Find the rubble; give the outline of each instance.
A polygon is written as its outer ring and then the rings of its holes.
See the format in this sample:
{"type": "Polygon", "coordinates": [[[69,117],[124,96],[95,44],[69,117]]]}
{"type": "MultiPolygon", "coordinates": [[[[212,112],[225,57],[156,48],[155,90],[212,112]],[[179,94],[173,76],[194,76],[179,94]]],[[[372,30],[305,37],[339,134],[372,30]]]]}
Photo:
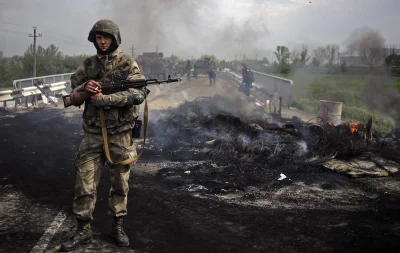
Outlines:
{"type": "MultiPolygon", "coordinates": [[[[389,153],[399,153],[399,142],[389,136],[385,138],[371,127],[371,121],[364,124],[343,124],[336,126],[328,124],[322,126],[303,122],[297,117],[290,120],[271,115],[260,109],[249,112],[246,108],[240,108],[235,111],[232,110],[234,101],[221,97],[216,97],[185,103],[178,108],[152,115],[149,132],[151,151],[164,154],[165,158],[177,161],[198,160],[197,164],[190,166],[185,166],[183,162],[159,171],[159,177],[179,175],[179,180],[174,179],[174,185],[181,187],[188,184],[201,185],[209,192],[228,192],[243,191],[249,186],[255,186],[263,189],[275,186],[271,178],[278,178],[281,173],[288,177],[303,178],[307,181],[312,179],[307,172],[329,169],[352,176],[390,176],[399,170],[400,157],[392,157],[389,153]],[[390,148],[390,152],[380,152],[381,147],[390,148]],[[381,164],[390,164],[389,168],[381,164]],[[361,164],[359,158],[364,157],[361,164]],[[191,172],[183,174],[184,170],[191,172]]],[[[290,184],[289,180],[279,180],[279,183],[290,184]]]]}

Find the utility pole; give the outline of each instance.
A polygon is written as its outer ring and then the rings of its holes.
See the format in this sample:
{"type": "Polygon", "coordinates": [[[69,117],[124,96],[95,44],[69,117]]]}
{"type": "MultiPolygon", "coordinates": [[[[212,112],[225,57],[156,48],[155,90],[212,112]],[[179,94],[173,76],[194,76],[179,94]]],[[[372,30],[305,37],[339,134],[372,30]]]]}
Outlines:
{"type": "Polygon", "coordinates": [[[33,77],[36,77],[36,38],[38,37],[42,37],[42,34],[38,34],[37,36],[36,31],[37,27],[32,27],[34,28],[34,32],[32,36],[32,34],[29,34],[29,37],[33,37],[34,39],[34,45],[33,43],[34,51],[34,56],[33,73],[33,77]]]}
{"type": "Polygon", "coordinates": [[[135,56],[135,52],[136,48],[135,49],[134,45],[133,43],[131,48],[128,49],[131,50],[131,56],[134,57],[135,56]]]}

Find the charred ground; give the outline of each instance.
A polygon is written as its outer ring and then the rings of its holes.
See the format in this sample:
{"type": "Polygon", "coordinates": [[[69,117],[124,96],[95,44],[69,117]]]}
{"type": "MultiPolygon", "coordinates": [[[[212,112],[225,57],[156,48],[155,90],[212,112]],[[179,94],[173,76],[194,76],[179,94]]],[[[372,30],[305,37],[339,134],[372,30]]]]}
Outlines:
{"type": "MultiPolygon", "coordinates": [[[[353,179],[325,168],[320,164],[331,156],[337,154],[332,147],[322,149],[314,141],[320,137],[320,132],[298,122],[277,118],[247,105],[245,100],[230,99],[220,95],[227,91],[236,98],[235,90],[230,82],[221,79],[219,88],[209,87],[200,79],[184,86],[171,87],[180,90],[197,89],[210,96],[206,98],[190,98],[178,108],[151,111],[149,138],[144,157],[133,170],[128,208],[130,213],[125,223],[126,231],[131,240],[131,249],[116,249],[109,239],[110,218],[106,216],[109,181],[106,167],[98,191],[98,200],[94,223],[95,243],[76,252],[134,252],[194,252],[397,252],[399,246],[400,228],[399,202],[400,190],[398,177],[353,179]],[[278,180],[282,172],[287,178],[278,180]]],[[[24,113],[1,112],[0,138],[2,150],[0,154],[0,185],[1,201],[0,252],[28,252],[38,240],[59,210],[65,208],[70,214],[75,174],[72,164],[81,138],[81,110],[61,110],[47,108],[24,113]]],[[[69,237],[74,225],[72,215],[69,215],[47,249],[52,253],[59,243],[69,237]]],[[[398,150],[395,141],[384,147],[391,152],[398,150]]],[[[374,145],[365,147],[363,151],[376,152],[374,145]]],[[[153,100],[149,105],[163,102],[153,100]]]]}

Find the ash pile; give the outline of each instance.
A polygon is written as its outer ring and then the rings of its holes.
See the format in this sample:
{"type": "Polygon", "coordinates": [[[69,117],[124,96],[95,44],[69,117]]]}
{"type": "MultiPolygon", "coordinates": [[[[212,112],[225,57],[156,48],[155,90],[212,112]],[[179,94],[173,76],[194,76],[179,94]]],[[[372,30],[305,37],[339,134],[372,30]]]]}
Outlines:
{"type": "Polygon", "coordinates": [[[378,177],[395,175],[400,167],[400,138],[399,131],[384,135],[373,129],[372,122],[335,125],[319,125],[303,122],[298,118],[286,119],[266,113],[264,109],[241,104],[237,100],[219,96],[208,98],[199,98],[192,102],[186,102],[177,108],[164,111],[151,112],[148,132],[149,142],[146,146],[146,152],[167,161],[157,174],[158,178],[176,189],[184,189],[194,192],[219,193],[227,193],[240,191],[247,192],[252,189],[270,190],[300,181],[311,184],[318,182],[330,187],[329,178],[334,174],[344,174],[349,177],[358,177],[369,176],[378,177]]]}

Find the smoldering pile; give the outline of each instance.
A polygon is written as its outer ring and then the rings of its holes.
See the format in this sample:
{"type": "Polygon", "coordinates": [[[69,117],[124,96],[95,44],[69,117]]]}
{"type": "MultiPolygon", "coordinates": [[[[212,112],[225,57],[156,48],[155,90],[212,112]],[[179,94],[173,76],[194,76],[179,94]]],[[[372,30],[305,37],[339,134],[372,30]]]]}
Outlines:
{"type": "Polygon", "coordinates": [[[294,128],[286,128],[284,120],[279,121],[261,109],[241,107],[233,100],[220,96],[216,96],[212,98],[201,98],[191,102],[186,102],[179,107],[165,112],[153,112],[149,125],[150,146],[152,150],[172,152],[190,150],[206,151],[207,156],[212,159],[222,161],[227,160],[231,161],[244,159],[250,162],[259,161],[276,157],[291,159],[294,153],[298,156],[303,156],[307,149],[306,145],[294,128]]]}
{"type": "MultiPolygon", "coordinates": [[[[280,173],[288,173],[294,178],[301,179],[305,182],[325,181],[320,176],[328,172],[322,167],[333,159],[346,159],[370,152],[380,153],[378,147],[382,146],[382,141],[384,137],[372,129],[370,124],[359,124],[357,130],[352,132],[352,128],[347,124],[334,127],[330,125],[320,126],[303,122],[299,118],[285,119],[267,113],[261,108],[249,108],[245,106],[238,106],[237,101],[219,96],[211,98],[202,98],[192,102],[186,102],[176,109],[160,112],[152,112],[149,128],[150,141],[148,147],[155,154],[163,154],[165,159],[175,161],[174,164],[159,171],[158,175],[176,186],[198,190],[207,189],[214,192],[218,192],[242,190],[249,186],[270,187],[277,184],[280,173]]],[[[391,138],[392,145],[385,145],[394,153],[399,152],[399,142],[391,138]]],[[[279,184],[290,184],[289,180],[279,184]]]]}

